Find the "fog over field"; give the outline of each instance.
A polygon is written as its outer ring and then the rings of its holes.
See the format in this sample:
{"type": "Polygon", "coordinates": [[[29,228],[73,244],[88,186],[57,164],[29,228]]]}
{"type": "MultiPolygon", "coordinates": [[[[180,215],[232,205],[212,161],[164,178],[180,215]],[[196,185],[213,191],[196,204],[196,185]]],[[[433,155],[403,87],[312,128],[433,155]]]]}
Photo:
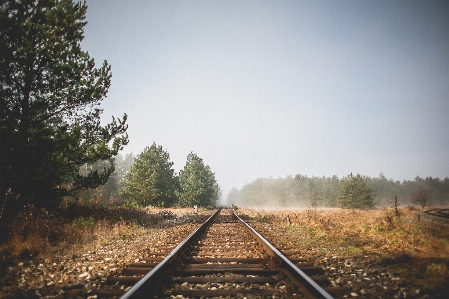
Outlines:
{"type": "Polygon", "coordinates": [[[111,115],[129,114],[129,144],[122,153],[138,153],[155,142],[169,151],[176,171],[184,167],[187,155],[193,150],[214,171],[225,198],[233,187],[239,188],[261,177],[284,177],[288,175],[328,176],[337,175],[340,179],[351,172],[376,177],[382,172],[388,178],[400,181],[429,176],[443,178],[449,175],[449,5],[446,1],[97,1],[88,0],[87,23],[82,47],[100,64],[105,58],[112,66],[112,85],[104,105],[104,121],[109,121],[111,115]]]}

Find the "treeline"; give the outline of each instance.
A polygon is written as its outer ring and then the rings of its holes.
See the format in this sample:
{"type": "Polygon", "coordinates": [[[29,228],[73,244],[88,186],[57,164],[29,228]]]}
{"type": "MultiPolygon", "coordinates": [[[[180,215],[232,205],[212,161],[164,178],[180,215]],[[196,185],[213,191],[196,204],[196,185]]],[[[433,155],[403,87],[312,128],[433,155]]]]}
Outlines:
{"type": "MultiPolygon", "coordinates": [[[[227,196],[227,202],[238,206],[247,207],[273,207],[273,208],[319,206],[324,207],[337,207],[342,206],[342,187],[352,174],[347,177],[339,178],[335,175],[331,177],[310,177],[299,174],[293,177],[291,175],[284,178],[260,178],[250,183],[243,186],[240,190],[233,188],[227,196]]],[[[401,204],[405,205],[412,204],[418,204],[423,206],[436,205],[449,205],[449,177],[443,179],[428,177],[424,178],[416,177],[413,181],[405,180],[403,182],[387,179],[382,173],[377,177],[373,177],[363,176],[363,180],[369,188],[372,201],[375,206],[390,206],[395,196],[401,204]]]]}
{"type": "MultiPolygon", "coordinates": [[[[176,205],[185,207],[197,205],[202,206],[214,206],[221,195],[220,188],[216,182],[215,175],[199,156],[192,152],[187,156],[187,161],[183,169],[179,173],[175,173],[169,153],[160,146],[153,143],[151,147],[146,147],[141,154],[135,156],[131,153],[125,156],[117,155],[113,163],[115,168],[105,185],[94,188],[83,190],[67,199],[85,202],[131,206],[136,207],[153,206],[166,207],[176,205]]],[[[87,176],[90,171],[97,171],[110,161],[101,161],[91,165],[85,165],[80,168],[80,173],[87,176]]]]}

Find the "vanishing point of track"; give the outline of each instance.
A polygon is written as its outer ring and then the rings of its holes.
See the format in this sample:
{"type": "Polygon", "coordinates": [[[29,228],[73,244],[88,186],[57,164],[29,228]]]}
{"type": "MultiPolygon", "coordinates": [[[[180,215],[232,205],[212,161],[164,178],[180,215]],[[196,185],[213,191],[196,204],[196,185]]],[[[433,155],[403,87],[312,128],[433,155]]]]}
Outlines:
{"type": "Polygon", "coordinates": [[[164,249],[169,252],[152,252],[149,257],[129,265],[122,270],[122,275],[118,277],[110,277],[108,281],[109,287],[94,290],[90,293],[100,297],[143,298],[210,298],[214,297],[237,298],[333,298],[319,284],[327,282],[322,269],[314,266],[301,258],[294,258],[299,253],[293,248],[282,248],[282,252],[273,246],[249,225],[230,210],[219,209],[205,222],[176,246],[168,246],[164,249]]]}

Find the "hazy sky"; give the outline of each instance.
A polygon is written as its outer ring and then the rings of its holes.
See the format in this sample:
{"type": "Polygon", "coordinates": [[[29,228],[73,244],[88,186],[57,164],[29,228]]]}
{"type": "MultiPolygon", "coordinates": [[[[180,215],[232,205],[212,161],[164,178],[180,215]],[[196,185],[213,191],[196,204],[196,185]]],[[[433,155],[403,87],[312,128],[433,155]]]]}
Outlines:
{"type": "Polygon", "coordinates": [[[137,154],[155,142],[169,152],[176,171],[184,167],[189,152],[196,152],[214,172],[225,197],[233,186],[238,188],[260,177],[281,177],[298,174],[313,176],[344,176],[351,172],[376,177],[383,172],[387,178],[399,180],[430,176],[443,178],[449,175],[449,1],[144,1],[108,1],[88,0],[87,23],[83,48],[100,64],[106,59],[112,66],[112,84],[108,97],[103,104],[105,122],[112,116],[129,115],[129,144],[123,151],[137,154]]]}

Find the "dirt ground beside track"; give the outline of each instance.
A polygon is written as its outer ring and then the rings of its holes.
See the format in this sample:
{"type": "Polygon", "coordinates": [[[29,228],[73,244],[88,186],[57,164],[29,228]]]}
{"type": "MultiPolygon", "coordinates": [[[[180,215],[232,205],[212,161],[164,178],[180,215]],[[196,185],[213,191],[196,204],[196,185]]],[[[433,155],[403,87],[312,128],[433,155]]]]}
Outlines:
{"type": "MultiPolygon", "coordinates": [[[[391,209],[366,210],[314,209],[274,211],[238,208],[237,213],[263,234],[274,234],[283,242],[290,244],[299,250],[304,257],[323,268],[331,286],[337,286],[345,290],[338,297],[377,298],[445,298],[449,292],[449,224],[422,217],[418,220],[417,214],[421,211],[410,208],[399,209],[399,216],[395,216],[391,209]]],[[[95,222],[88,227],[76,227],[86,231],[86,236],[73,243],[53,243],[26,255],[17,254],[5,264],[0,275],[0,298],[87,298],[90,290],[104,283],[107,276],[118,274],[123,266],[139,258],[140,253],[158,242],[163,242],[181,230],[190,233],[213,211],[200,209],[198,215],[193,214],[193,209],[164,209],[173,215],[150,227],[126,222],[108,223],[104,221],[95,222]]],[[[2,248],[3,255],[8,253],[4,244],[2,248]]],[[[154,209],[157,214],[161,209],[154,209]]]]}
{"type": "Polygon", "coordinates": [[[285,242],[291,244],[300,250],[303,256],[323,268],[332,286],[347,288],[347,293],[342,293],[341,297],[375,298],[445,298],[449,292],[449,224],[426,217],[418,217],[422,211],[410,207],[400,209],[397,217],[392,209],[363,210],[321,209],[312,208],[301,210],[280,210],[274,211],[250,209],[238,209],[237,212],[247,217],[259,231],[278,236],[285,242]]]}

